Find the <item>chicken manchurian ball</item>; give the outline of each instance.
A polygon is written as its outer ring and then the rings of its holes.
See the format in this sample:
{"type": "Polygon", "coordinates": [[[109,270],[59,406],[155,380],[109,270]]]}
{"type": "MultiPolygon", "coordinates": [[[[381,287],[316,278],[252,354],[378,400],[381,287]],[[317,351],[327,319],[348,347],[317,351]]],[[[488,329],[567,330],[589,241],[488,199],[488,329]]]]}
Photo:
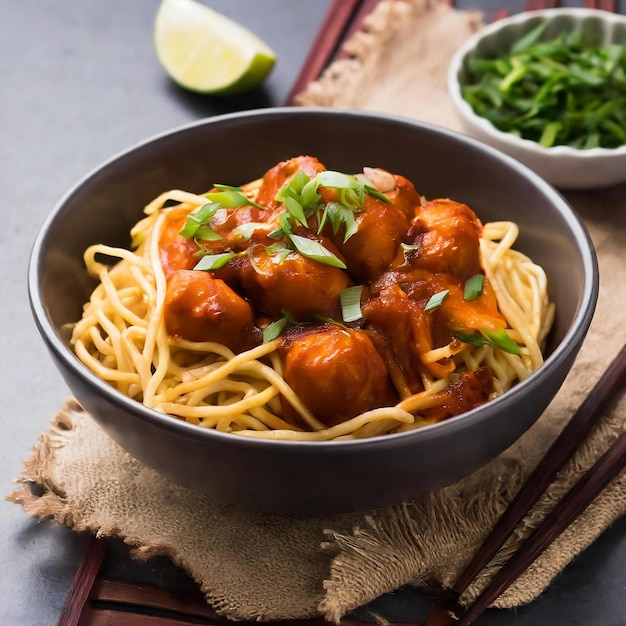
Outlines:
{"type": "Polygon", "coordinates": [[[386,364],[365,332],[329,324],[312,332],[303,331],[292,335],[285,340],[280,352],[284,363],[284,378],[314,415],[327,426],[333,426],[372,409],[393,405],[397,401],[386,364]]]}
{"type": "Polygon", "coordinates": [[[214,341],[225,345],[235,352],[240,352],[254,346],[259,340],[259,334],[255,328],[253,312],[251,306],[222,280],[213,278],[208,272],[192,270],[180,270],[172,274],[168,282],[165,300],[164,317],[166,328],[169,335],[197,342],[214,341]]]}

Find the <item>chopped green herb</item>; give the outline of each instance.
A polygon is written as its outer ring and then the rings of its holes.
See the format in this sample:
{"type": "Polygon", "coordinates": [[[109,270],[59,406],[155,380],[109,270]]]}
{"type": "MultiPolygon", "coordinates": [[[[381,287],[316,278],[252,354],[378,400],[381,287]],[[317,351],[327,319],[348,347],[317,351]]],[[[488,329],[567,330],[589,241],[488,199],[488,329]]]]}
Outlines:
{"type": "Polygon", "coordinates": [[[492,341],[494,346],[506,352],[520,356],[521,352],[519,347],[509,336],[504,328],[494,331],[485,328],[480,331],[492,341]]]}
{"type": "Polygon", "coordinates": [[[371,185],[360,181],[354,176],[331,170],[327,170],[319,173],[316,177],[321,185],[328,188],[334,188],[346,192],[354,192],[346,197],[348,205],[356,202],[361,207],[366,193],[383,201],[389,203],[391,202],[387,196],[371,185]]]}
{"type": "Polygon", "coordinates": [[[427,303],[424,309],[425,313],[441,306],[446,297],[449,295],[449,290],[444,290],[437,293],[432,296],[427,303]]]}
{"type": "Polygon", "coordinates": [[[263,343],[267,343],[279,337],[282,333],[287,324],[288,320],[286,316],[284,316],[279,319],[271,323],[263,329],[262,333],[263,339],[263,343]]]}
{"type": "Polygon", "coordinates": [[[210,230],[210,229],[207,225],[216,212],[220,208],[220,204],[216,202],[212,202],[203,205],[188,215],[185,224],[181,230],[180,235],[187,238],[196,237],[198,231],[202,226],[210,230]]]}
{"type": "Polygon", "coordinates": [[[275,196],[275,199],[280,202],[284,202],[286,198],[290,197],[298,199],[302,194],[304,188],[310,181],[309,177],[303,170],[298,170],[286,185],[285,185],[279,190],[275,196]]]}
{"type": "Polygon", "coordinates": [[[334,234],[337,234],[342,224],[345,226],[345,232],[343,240],[344,243],[353,235],[358,231],[358,226],[352,210],[337,202],[327,202],[319,222],[318,230],[318,234],[321,233],[326,222],[330,222],[334,234]]]}
{"type": "Polygon", "coordinates": [[[342,311],[342,317],[345,322],[352,322],[362,319],[363,316],[360,304],[364,287],[361,285],[351,287],[347,288],[340,292],[340,300],[342,311]]]}
{"type": "Polygon", "coordinates": [[[213,202],[218,202],[223,208],[236,208],[249,205],[262,209],[264,209],[264,207],[254,202],[245,195],[241,188],[224,185],[217,185],[213,185],[218,191],[205,194],[205,197],[213,202]]]}
{"type": "Polygon", "coordinates": [[[283,308],[281,309],[282,317],[279,319],[274,321],[262,330],[263,342],[266,343],[279,337],[282,333],[287,324],[295,324],[296,322],[293,316],[290,312],[283,308]]]}
{"type": "Polygon", "coordinates": [[[196,231],[194,236],[196,243],[200,240],[209,241],[215,241],[223,239],[223,237],[208,226],[206,225],[201,225],[196,231]]]}
{"type": "Polygon", "coordinates": [[[203,256],[193,269],[196,270],[203,270],[207,271],[219,269],[226,265],[229,261],[237,255],[235,252],[225,252],[227,253],[214,254],[210,254],[203,256]]]}
{"type": "Polygon", "coordinates": [[[345,226],[344,242],[357,232],[358,228],[354,213],[362,209],[366,193],[390,203],[390,199],[373,187],[360,181],[354,176],[330,170],[320,172],[311,178],[300,169],[275,195],[275,200],[284,203],[287,217],[280,221],[280,228],[271,233],[271,238],[290,234],[293,230],[292,223],[308,226],[307,220],[315,214],[318,222],[318,234],[321,233],[326,223],[330,223],[336,235],[341,225],[345,226]],[[337,189],[339,201],[323,203],[319,191],[320,187],[337,189]]]}
{"type": "Polygon", "coordinates": [[[297,222],[303,226],[308,227],[307,221],[302,204],[296,199],[289,196],[285,198],[284,205],[287,211],[297,222]]]}
{"type": "Polygon", "coordinates": [[[232,229],[232,233],[243,238],[245,240],[249,240],[252,236],[255,231],[259,229],[263,230],[267,228],[267,224],[262,222],[248,222],[241,224],[232,229]]]}
{"type": "Polygon", "coordinates": [[[520,348],[509,336],[505,328],[494,331],[485,328],[481,328],[479,333],[466,333],[458,331],[454,332],[455,336],[463,342],[476,347],[487,345],[497,348],[505,352],[517,355],[521,355],[520,348]]]}
{"type": "Polygon", "coordinates": [[[288,255],[292,253],[292,250],[283,243],[278,241],[277,243],[271,245],[266,248],[266,251],[269,255],[278,257],[278,263],[281,264],[285,260],[288,255]]]}
{"type": "Polygon", "coordinates": [[[403,252],[405,260],[407,260],[415,253],[419,250],[419,245],[412,244],[408,244],[401,242],[401,245],[403,252]]]}
{"type": "Polygon", "coordinates": [[[543,38],[548,21],[543,21],[497,58],[470,58],[467,64],[468,78],[462,94],[478,115],[490,121],[496,128],[539,143],[544,146],[566,145],[583,150],[595,147],[616,148],[626,143],[626,46],[617,44],[600,47],[590,32],[570,31],[550,39],[543,38]]]}
{"type": "Polygon", "coordinates": [[[213,186],[219,191],[209,193],[204,196],[212,202],[203,205],[188,215],[186,222],[180,232],[180,235],[187,238],[193,237],[197,240],[217,240],[223,238],[209,227],[209,223],[211,219],[220,208],[232,209],[242,206],[252,205],[262,209],[262,207],[246,197],[241,188],[217,184],[213,186]]]}
{"type": "Polygon", "coordinates": [[[468,279],[465,284],[464,289],[464,299],[467,301],[471,301],[476,299],[482,294],[484,283],[484,274],[476,274],[468,279]]]}
{"type": "Polygon", "coordinates": [[[330,317],[320,314],[322,313],[315,312],[312,314],[312,318],[317,321],[324,323],[331,324],[338,326],[342,328],[347,329],[348,327],[344,324],[330,317]]]}
{"type": "Polygon", "coordinates": [[[321,263],[343,269],[347,267],[344,262],[318,242],[308,238],[293,234],[289,234],[288,239],[293,245],[297,252],[306,257],[321,263]]]}

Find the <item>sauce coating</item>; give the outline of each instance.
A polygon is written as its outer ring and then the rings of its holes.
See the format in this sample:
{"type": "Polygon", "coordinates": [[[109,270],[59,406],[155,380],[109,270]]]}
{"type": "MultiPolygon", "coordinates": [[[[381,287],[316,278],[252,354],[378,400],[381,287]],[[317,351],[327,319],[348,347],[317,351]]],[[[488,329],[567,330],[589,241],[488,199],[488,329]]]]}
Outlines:
{"type": "MultiPolygon", "coordinates": [[[[438,378],[451,375],[456,367],[454,356],[466,346],[454,334],[487,328],[494,331],[507,327],[486,276],[480,294],[472,300],[464,296],[467,279],[483,273],[480,262],[481,222],[469,206],[445,198],[425,202],[408,178],[378,169],[365,168],[363,175],[351,179],[352,191],[337,185],[319,184],[314,208],[304,206],[302,186],[295,188],[296,175],[310,182],[327,170],[317,159],[305,155],[279,163],[263,176],[253,193],[255,202],[231,208],[218,208],[207,224],[218,236],[206,241],[180,235],[189,213],[177,208],[169,212],[160,241],[160,256],[167,280],[165,317],[168,334],[193,341],[217,341],[238,352],[262,343],[261,329],[284,317],[288,322],[279,351],[285,379],[317,419],[329,427],[371,409],[396,404],[399,400],[423,390],[425,377],[438,378]],[[342,317],[342,293],[356,285],[362,286],[360,318],[346,323],[342,317]],[[209,270],[193,269],[202,255],[228,253],[232,256],[224,266],[209,270]],[[295,187],[287,189],[303,209],[304,221],[280,194],[293,182],[295,187]],[[433,360],[433,351],[448,346],[448,353],[433,360]],[[428,307],[433,298],[442,300],[434,307],[428,307]],[[310,243],[315,253],[304,251],[310,243]]],[[[458,376],[422,416],[435,421],[457,415],[486,401],[494,390],[492,373],[487,366],[458,376]]],[[[297,421],[294,412],[284,406],[285,419],[297,421]]]]}

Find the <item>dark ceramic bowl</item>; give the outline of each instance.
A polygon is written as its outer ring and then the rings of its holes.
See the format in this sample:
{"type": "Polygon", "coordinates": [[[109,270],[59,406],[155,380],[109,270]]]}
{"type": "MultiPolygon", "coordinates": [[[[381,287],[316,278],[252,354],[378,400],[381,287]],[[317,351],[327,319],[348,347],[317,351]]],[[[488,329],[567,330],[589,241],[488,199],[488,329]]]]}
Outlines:
{"type": "Polygon", "coordinates": [[[565,379],[587,332],[597,299],[598,277],[594,251],[586,231],[567,203],[552,187],[516,161],[476,141],[443,129],[396,117],[338,110],[292,108],[272,109],[223,116],[195,123],[149,140],[112,159],[77,184],[51,212],[34,244],[29,275],[30,299],[35,320],[55,362],[75,396],[107,434],[138,459],[174,481],[215,498],[256,509],[292,513],[325,513],[364,509],[403,501],[456,481],[484,465],[512,444],[538,419],[565,379]],[[180,188],[202,193],[214,182],[237,184],[254,179],[276,163],[301,154],[315,155],[330,168],[354,173],[366,165],[382,167],[410,178],[426,197],[449,197],[469,204],[483,221],[514,220],[521,226],[517,247],[545,268],[557,313],[544,365],[528,379],[494,401],[448,421],[406,433],[361,440],[323,443],[256,440],[208,430],[158,413],[122,395],[89,371],[73,354],[64,325],[80,318],[81,308],[95,284],[83,268],[82,251],[95,242],[128,246],[130,228],[142,215],[143,206],[165,189],[180,188]]]}

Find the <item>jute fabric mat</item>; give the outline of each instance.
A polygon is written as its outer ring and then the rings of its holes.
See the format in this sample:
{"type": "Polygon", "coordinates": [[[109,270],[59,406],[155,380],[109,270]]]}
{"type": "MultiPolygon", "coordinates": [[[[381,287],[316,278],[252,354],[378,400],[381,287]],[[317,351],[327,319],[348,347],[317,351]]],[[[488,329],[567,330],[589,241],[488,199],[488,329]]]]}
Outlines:
{"type": "MultiPolygon", "coordinates": [[[[123,539],[140,559],[164,554],[198,581],[209,602],[222,614],[233,619],[268,620],[322,615],[331,621],[383,594],[407,585],[421,586],[431,579],[449,585],[480,543],[522,482],[626,340],[626,285],[623,279],[626,256],[626,185],[602,192],[566,194],[588,227],[598,253],[601,277],[599,304],[587,338],[570,376],[548,410],[521,440],[486,467],[460,482],[414,501],[369,512],[319,517],[297,517],[254,513],[202,497],[173,484],[137,462],[110,440],[72,398],[68,400],[36,443],[13,492],[6,498],[20,504],[27,513],[42,520],[49,519],[74,529],[123,539]]],[[[455,48],[481,25],[480,14],[456,11],[442,4],[417,0],[383,0],[344,48],[352,57],[335,63],[297,99],[299,104],[360,108],[405,115],[454,128],[456,124],[445,91],[445,68],[455,48]]],[[[626,512],[626,474],[614,480],[578,520],[567,529],[521,578],[500,596],[494,606],[509,608],[533,601],[571,560],[592,543],[606,528],[626,512]]],[[[462,596],[465,603],[475,597],[506,555],[511,552],[563,494],[622,431],[626,418],[626,398],[614,404],[602,423],[479,580],[462,596]]]]}

